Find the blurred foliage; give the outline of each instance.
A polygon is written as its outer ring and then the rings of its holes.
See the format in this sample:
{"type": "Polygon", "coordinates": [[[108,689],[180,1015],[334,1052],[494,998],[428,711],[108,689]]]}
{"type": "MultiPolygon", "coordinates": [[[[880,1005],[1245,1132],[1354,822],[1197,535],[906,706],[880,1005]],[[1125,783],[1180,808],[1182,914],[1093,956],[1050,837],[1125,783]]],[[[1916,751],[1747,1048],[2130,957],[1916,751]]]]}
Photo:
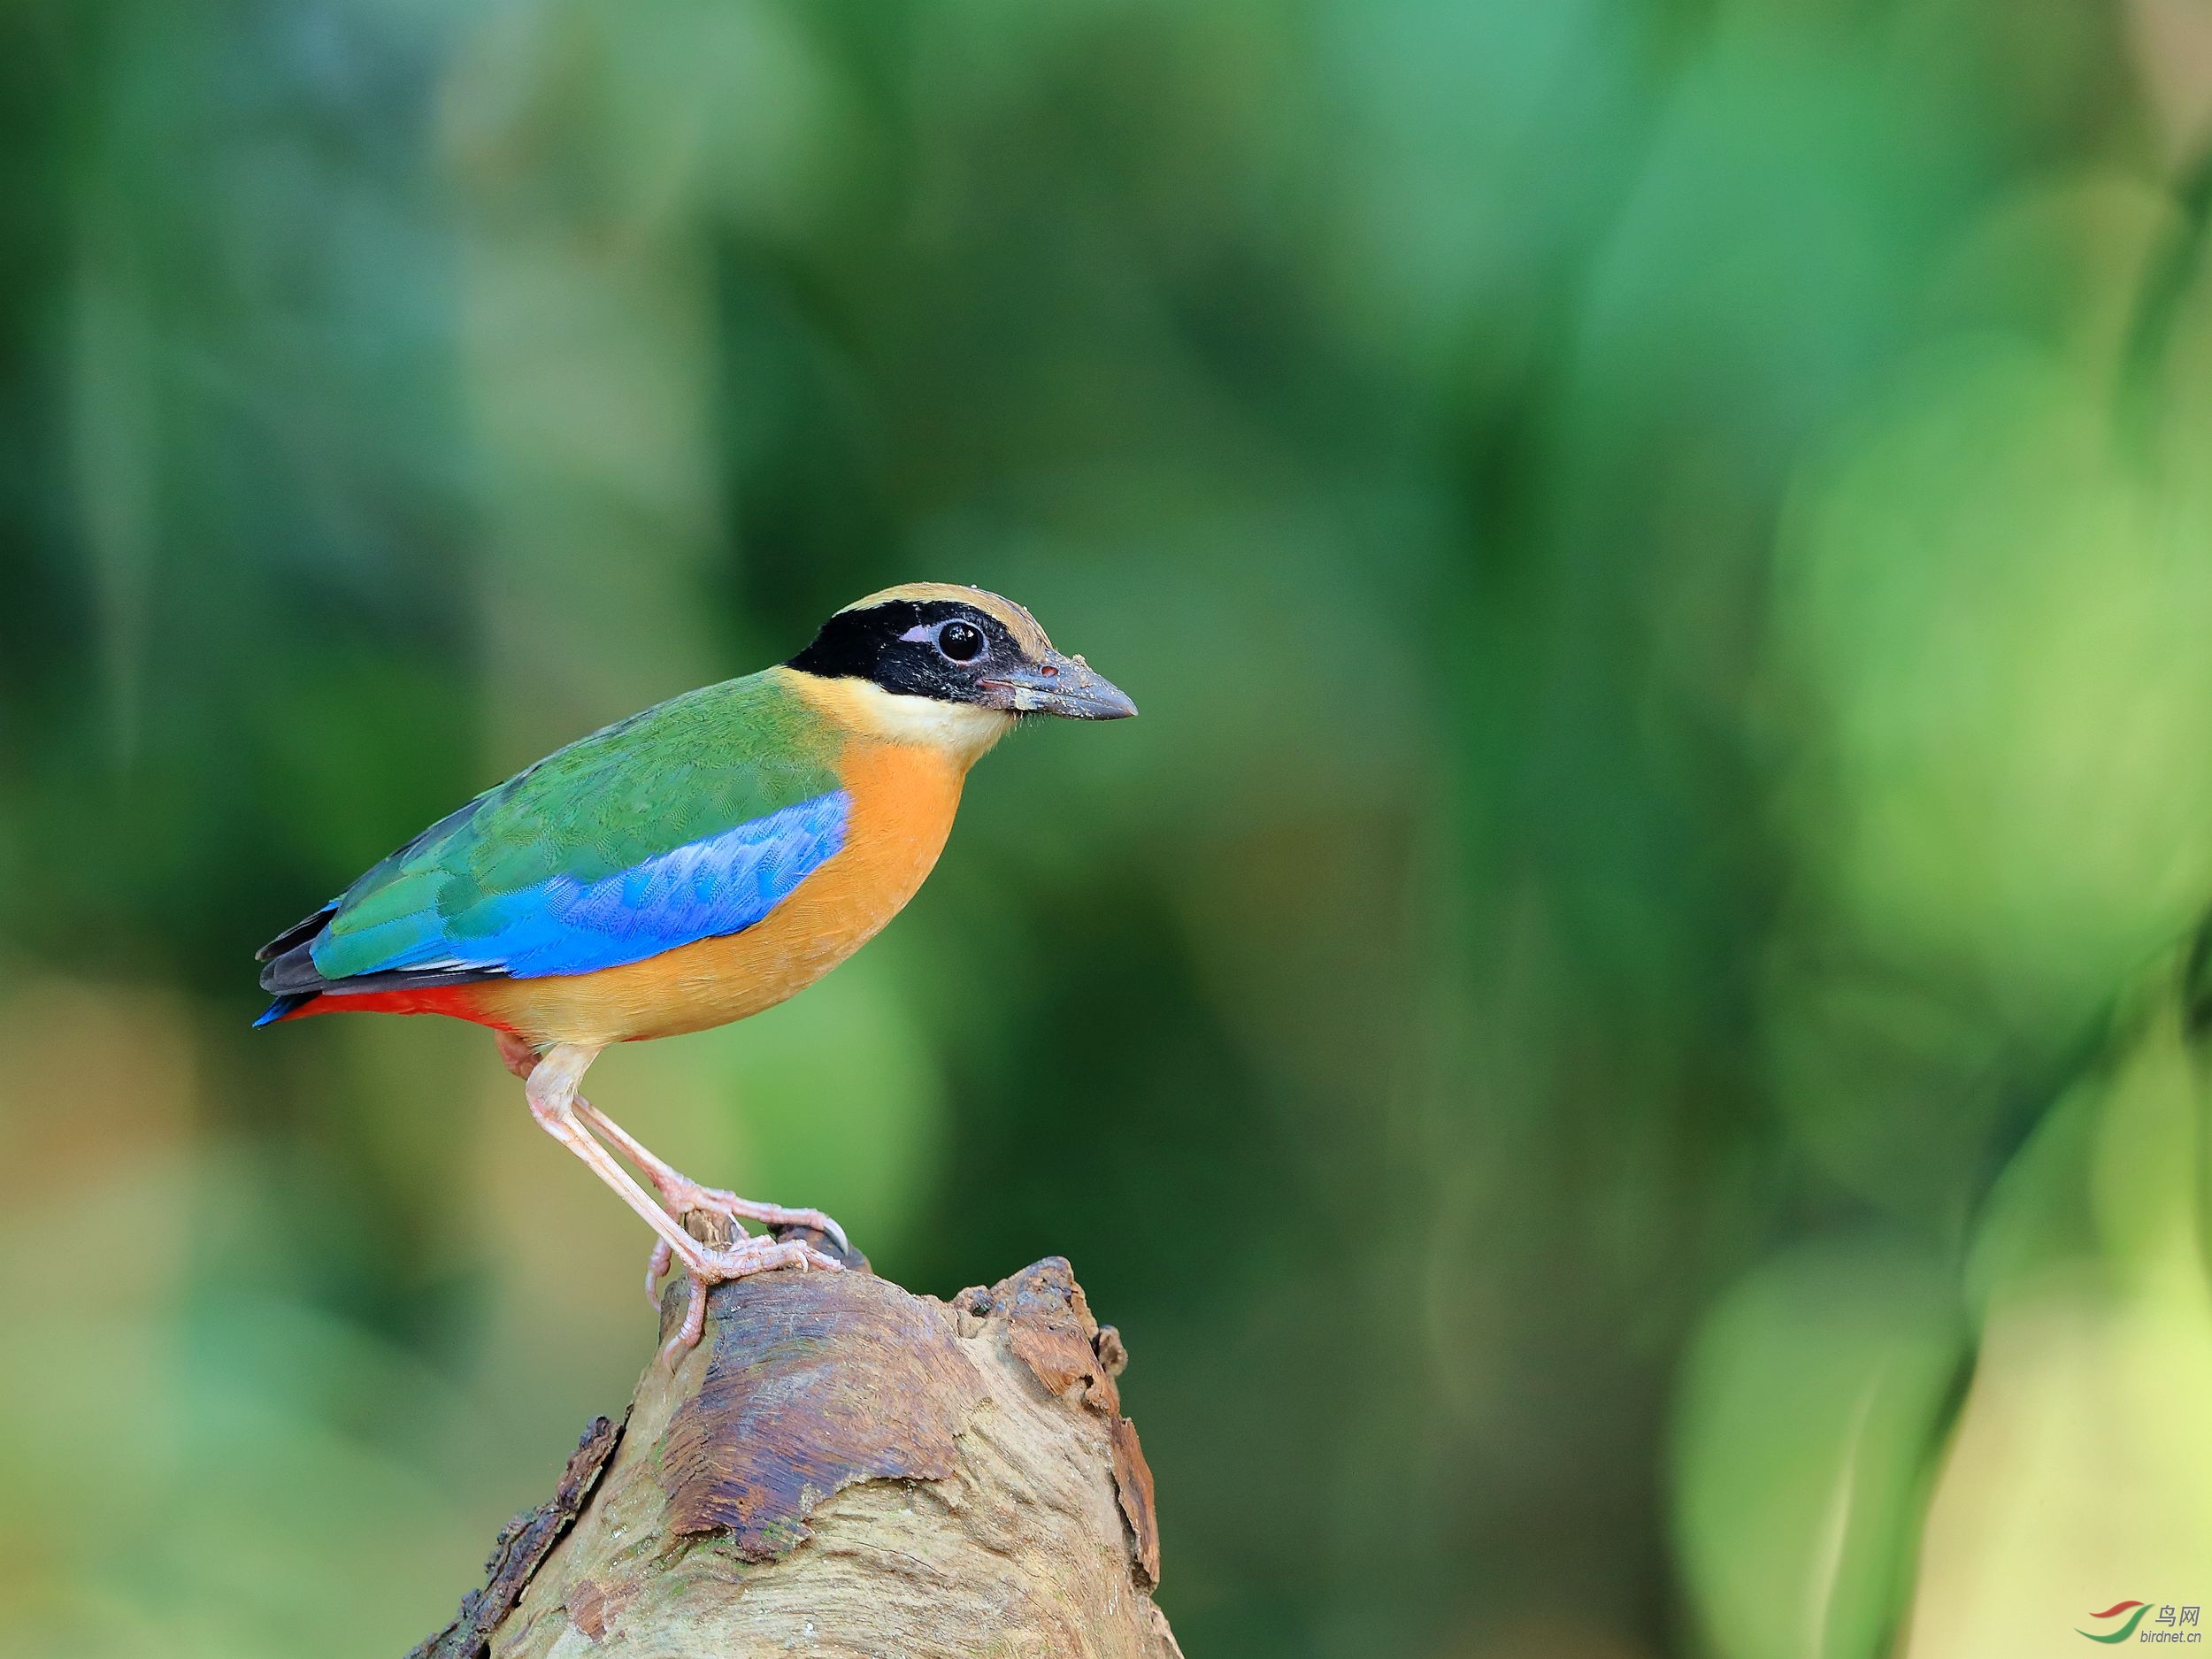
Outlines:
{"type": "Polygon", "coordinates": [[[905,918],[821,988],[742,1027],[609,1056],[595,1096],[680,1165],[841,1215],[887,1272],[940,1294],[1064,1251],[1136,1356],[1126,1386],[1162,1487],[1168,1608],[1194,1655],[2008,1655],[2040,1649],[2122,1596],[2212,1601],[2212,1351],[2200,1048],[2167,955],[2212,900],[2212,390],[2205,225],[2212,18],[2201,0],[1395,0],[290,3],[0,0],[0,1647],[22,1656],[395,1655],[444,1617],[501,1518],[540,1496],[586,1417],[621,1399],[648,1342],[640,1229],[534,1129],[480,1033],[434,1021],[326,1021],[252,1036],[251,948],[451,803],[565,739],[666,694],[790,654],[831,608],[895,579],[970,580],[1015,595],[1140,699],[1133,727],[1025,734],[979,772],[950,851],[905,918]]]}

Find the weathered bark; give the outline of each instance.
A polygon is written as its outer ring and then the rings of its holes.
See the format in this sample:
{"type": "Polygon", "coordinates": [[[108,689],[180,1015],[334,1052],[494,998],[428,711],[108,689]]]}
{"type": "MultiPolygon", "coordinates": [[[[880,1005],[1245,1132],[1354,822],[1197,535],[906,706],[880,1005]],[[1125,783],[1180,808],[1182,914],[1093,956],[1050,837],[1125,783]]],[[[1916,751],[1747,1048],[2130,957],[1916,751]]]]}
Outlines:
{"type": "MultiPolygon", "coordinates": [[[[1113,1381],[1125,1360],[1115,1332],[1096,1325],[1064,1260],[1048,1257],[995,1286],[964,1292],[949,1304],[915,1296],[869,1273],[774,1272],[713,1291],[704,1339],[673,1370],[649,1362],[620,1426],[602,1420],[588,1431],[553,1502],[503,1529],[481,1591],[413,1659],[552,1659],[804,1654],[829,1658],[1179,1659],[1179,1649],[1150,1595],[1160,1573],[1151,1479],[1113,1381]]],[[[664,1302],[664,1338],[683,1309],[680,1282],[664,1302]]]]}

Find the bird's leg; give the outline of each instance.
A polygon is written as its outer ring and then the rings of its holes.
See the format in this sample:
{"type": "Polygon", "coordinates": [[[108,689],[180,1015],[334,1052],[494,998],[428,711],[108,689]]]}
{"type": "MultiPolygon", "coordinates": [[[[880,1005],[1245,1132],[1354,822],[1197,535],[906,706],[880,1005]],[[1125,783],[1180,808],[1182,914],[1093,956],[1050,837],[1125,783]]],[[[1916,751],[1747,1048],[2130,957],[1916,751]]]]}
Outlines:
{"type": "MultiPolygon", "coordinates": [[[[609,1144],[642,1171],[672,1213],[680,1217],[695,1210],[718,1214],[728,1220],[739,1237],[747,1236],[746,1219],[771,1227],[807,1227],[833,1239],[841,1252],[851,1252],[841,1225],[819,1210],[788,1207],[741,1198],[732,1192],[704,1187],[664,1162],[580,1095],[576,1102],[577,1113],[609,1144]]],[[[649,1301],[657,1307],[660,1281],[670,1267],[670,1252],[665,1244],[657,1242],[649,1258],[645,1284],[649,1301]]]]}
{"type": "Polygon", "coordinates": [[[703,1187],[664,1163],[605,1115],[580,1097],[576,1103],[579,1113],[613,1148],[641,1171],[674,1213],[680,1215],[694,1210],[719,1213],[735,1224],[747,1219],[772,1227],[808,1227],[833,1239],[841,1250],[850,1250],[842,1226],[819,1210],[783,1206],[741,1198],[731,1192],[703,1187]]]}
{"type": "MultiPolygon", "coordinates": [[[[695,1210],[719,1214],[730,1221],[741,1237],[747,1233],[741,1222],[749,1220],[769,1227],[807,1227],[833,1239],[841,1251],[850,1253],[849,1242],[841,1225],[819,1210],[783,1206],[744,1199],[729,1191],[706,1187],[674,1169],[580,1095],[574,1098],[574,1110],[600,1137],[641,1171],[676,1217],[695,1210]]],[[[517,1076],[527,1079],[538,1064],[538,1053],[522,1039],[507,1033],[498,1033],[502,1059],[517,1076]]],[[[671,1252],[665,1243],[657,1243],[649,1259],[646,1284],[649,1299],[657,1305],[659,1279],[669,1270],[671,1252]]]]}
{"type": "Polygon", "coordinates": [[[711,1285],[785,1266],[836,1270],[841,1263],[801,1241],[744,1237],[727,1249],[712,1249],[693,1239],[593,1137],[579,1112],[577,1093],[581,1076],[599,1050],[582,1044],[557,1044],[536,1059],[526,1079],[526,1093],[535,1121],[593,1169],[659,1236],[663,1245],[688,1271],[692,1282],[689,1306],[680,1331],[664,1348],[664,1356],[672,1362],[678,1350],[695,1344],[703,1333],[706,1289],[711,1285]]]}
{"type": "MultiPolygon", "coordinates": [[[[511,1032],[495,1031],[498,1048],[503,1064],[511,1073],[526,1083],[539,1063],[539,1051],[525,1039],[511,1032]]],[[[661,1281],[671,1267],[673,1253],[666,1240],[657,1237],[649,1254],[644,1286],[649,1303],[658,1310],[661,1281]]],[[[595,1118],[600,1117],[580,1094],[575,1100],[580,1112],[590,1110],[595,1118]]],[[[741,1237],[746,1231],[733,1219],[732,1225],[741,1237]]]]}

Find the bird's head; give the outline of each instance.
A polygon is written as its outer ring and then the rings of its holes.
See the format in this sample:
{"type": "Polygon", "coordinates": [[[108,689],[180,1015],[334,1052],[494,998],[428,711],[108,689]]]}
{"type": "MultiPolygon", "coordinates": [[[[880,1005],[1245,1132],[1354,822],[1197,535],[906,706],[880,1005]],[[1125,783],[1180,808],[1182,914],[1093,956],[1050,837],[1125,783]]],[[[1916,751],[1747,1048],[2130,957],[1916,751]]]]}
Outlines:
{"type": "Polygon", "coordinates": [[[1135,716],[1133,700],[1075,656],[1062,655],[1025,607],[984,590],[949,584],[915,583],[881,590],[837,611],[787,667],[822,680],[866,687],[864,718],[888,735],[937,741],[979,755],[1018,719],[1033,714],[1100,721],[1135,716]]]}

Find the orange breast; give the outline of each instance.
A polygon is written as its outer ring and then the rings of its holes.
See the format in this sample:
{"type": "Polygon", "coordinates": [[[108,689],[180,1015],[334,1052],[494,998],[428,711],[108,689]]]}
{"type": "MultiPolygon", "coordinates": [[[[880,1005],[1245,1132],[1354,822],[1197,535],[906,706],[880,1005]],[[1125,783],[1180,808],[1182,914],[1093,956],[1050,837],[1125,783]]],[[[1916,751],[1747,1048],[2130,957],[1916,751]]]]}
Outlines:
{"type": "Polygon", "coordinates": [[[844,846],[763,921],[738,934],[698,941],[638,963],[584,975],[484,982],[468,987],[474,1010],[465,1017],[511,1030],[541,1045],[561,1041],[601,1043],[677,1034],[728,1023],[776,1004],[810,985],[880,930],[916,892],[939,857],[956,815],[965,768],[933,748],[859,739],[848,742],[838,768],[852,803],[844,846]]]}

